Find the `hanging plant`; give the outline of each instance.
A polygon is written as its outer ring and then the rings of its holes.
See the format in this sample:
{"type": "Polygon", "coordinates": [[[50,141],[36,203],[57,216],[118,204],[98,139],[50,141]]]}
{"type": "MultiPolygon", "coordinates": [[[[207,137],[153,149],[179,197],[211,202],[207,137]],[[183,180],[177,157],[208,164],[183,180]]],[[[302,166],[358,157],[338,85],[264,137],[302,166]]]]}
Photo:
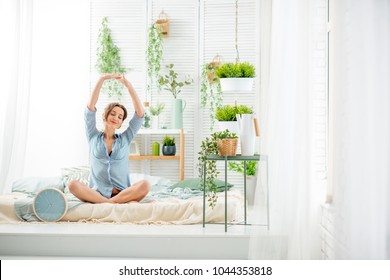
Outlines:
{"type": "Polygon", "coordinates": [[[159,15],[158,18],[155,23],[156,27],[160,29],[161,31],[162,36],[165,38],[169,37],[170,31],[170,19],[169,19],[167,14],[162,10],[159,15]]]}
{"type": "Polygon", "coordinates": [[[216,64],[212,62],[211,63],[207,63],[203,65],[201,75],[201,83],[200,87],[201,97],[200,95],[201,103],[201,107],[205,108],[209,105],[209,114],[211,123],[210,124],[210,131],[212,131],[214,127],[216,121],[215,114],[217,108],[222,106],[222,95],[221,88],[218,77],[214,74],[219,64],[216,64]]]}
{"type": "MultiPolygon", "coordinates": [[[[111,31],[108,26],[108,20],[106,16],[102,20],[101,27],[99,31],[97,43],[97,61],[95,66],[99,74],[108,73],[114,73],[120,75],[126,72],[126,69],[121,65],[121,61],[119,53],[119,49],[114,43],[111,36],[111,31]]],[[[102,87],[102,91],[108,94],[109,97],[116,96],[120,99],[122,95],[123,86],[119,81],[115,79],[105,81],[102,87]]]]}
{"type": "MultiPolygon", "coordinates": [[[[147,88],[147,92],[151,93],[152,87],[154,82],[158,80],[161,67],[162,57],[163,59],[162,31],[160,27],[156,27],[156,24],[151,24],[148,30],[148,40],[146,52],[147,68],[148,81],[147,88]]],[[[161,87],[159,83],[157,83],[158,91],[161,91],[161,87]]]]}
{"type": "Polygon", "coordinates": [[[255,69],[254,65],[248,62],[243,62],[239,63],[226,63],[220,66],[215,72],[215,73],[219,79],[226,78],[254,78],[255,76],[255,69]]]}
{"type": "Polygon", "coordinates": [[[235,17],[235,42],[236,58],[235,63],[225,63],[218,67],[216,74],[220,80],[221,88],[222,92],[237,91],[248,91],[252,90],[253,84],[253,80],[255,76],[255,69],[254,65],[248,62],[240,62],[238,44],[238,0],[235,0],[236,4],[235,6],[236,10],[235,17]]]}

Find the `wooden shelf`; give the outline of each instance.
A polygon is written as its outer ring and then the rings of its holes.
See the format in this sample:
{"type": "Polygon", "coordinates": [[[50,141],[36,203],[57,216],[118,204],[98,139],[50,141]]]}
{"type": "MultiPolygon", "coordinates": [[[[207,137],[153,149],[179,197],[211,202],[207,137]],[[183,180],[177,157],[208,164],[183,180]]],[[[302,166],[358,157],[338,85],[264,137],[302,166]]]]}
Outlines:
{"type": "Polygon", "coordinates": [[[134,160],[180,160],[180,156],[160,156],[142,155],[131,155],[130,154],[129,159],[134,160]]]}

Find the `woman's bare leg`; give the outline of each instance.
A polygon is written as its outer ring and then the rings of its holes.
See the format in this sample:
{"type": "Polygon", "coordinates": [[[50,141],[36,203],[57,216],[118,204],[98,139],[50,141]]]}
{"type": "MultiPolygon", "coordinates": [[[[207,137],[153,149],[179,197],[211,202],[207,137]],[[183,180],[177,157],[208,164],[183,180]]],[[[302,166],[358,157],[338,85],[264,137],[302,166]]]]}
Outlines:
{"type": "Polygon", "coordinates": [[[68,186],[71,193],[84,202],[99,203],[109,202],[109,199],[103,196],[95,190],[92,189],[88,186],[76,180],[72,180],[69,184],[68,186]]]}
{"type": "Polygon", "coordinates": [[[149,182],[145,180],[142,180],[135,183],[130,187],[123,190],[113,197],[109,199],[109,202],[114,203],[125,203],[135,201],[137,202],[141,200],[149,193],[151,186],[149,182]]]}

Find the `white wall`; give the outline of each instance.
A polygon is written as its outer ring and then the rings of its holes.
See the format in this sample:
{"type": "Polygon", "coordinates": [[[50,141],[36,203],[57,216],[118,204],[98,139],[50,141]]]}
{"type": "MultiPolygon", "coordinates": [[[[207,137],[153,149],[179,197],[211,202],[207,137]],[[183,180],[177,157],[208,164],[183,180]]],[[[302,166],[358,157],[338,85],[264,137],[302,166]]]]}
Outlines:
{"type": "Polygon", "coordinates": [[[29,125],[25,169],[25,176],[55,176],[60,174],[61,167],[84,164],[88,164],[88,149],[84,129],[83,113],[89,94],[89,0],[54,1],[46,0],[34,0],[34,7],[32,61],[31,88],[29,125]]]}

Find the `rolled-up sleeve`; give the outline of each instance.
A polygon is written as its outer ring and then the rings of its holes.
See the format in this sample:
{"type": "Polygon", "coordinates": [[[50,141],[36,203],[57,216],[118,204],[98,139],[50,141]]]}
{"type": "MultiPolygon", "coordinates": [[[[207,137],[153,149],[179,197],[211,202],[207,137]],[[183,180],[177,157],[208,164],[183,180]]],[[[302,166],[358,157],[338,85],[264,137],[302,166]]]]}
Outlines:
{"type": "Polygon", "coordinates": [[[144,118],[143,117],[139,117],[135,112],[134,114],[131,120],[130,120],[128,128],[123,132],[123,136],[125,136],[130,143],[134,137],[137,133],[141,127],[143,123],[144,118]]]}
{"type": "Polygon", "coordinates": [[[92,137],[98,134],[98,131],[96,127],[96,111],[90,111],[87,106],[85,109],[84,115],[85,123],[86,134],[89,142],[89,139],[90,141],[92,137]]]}

